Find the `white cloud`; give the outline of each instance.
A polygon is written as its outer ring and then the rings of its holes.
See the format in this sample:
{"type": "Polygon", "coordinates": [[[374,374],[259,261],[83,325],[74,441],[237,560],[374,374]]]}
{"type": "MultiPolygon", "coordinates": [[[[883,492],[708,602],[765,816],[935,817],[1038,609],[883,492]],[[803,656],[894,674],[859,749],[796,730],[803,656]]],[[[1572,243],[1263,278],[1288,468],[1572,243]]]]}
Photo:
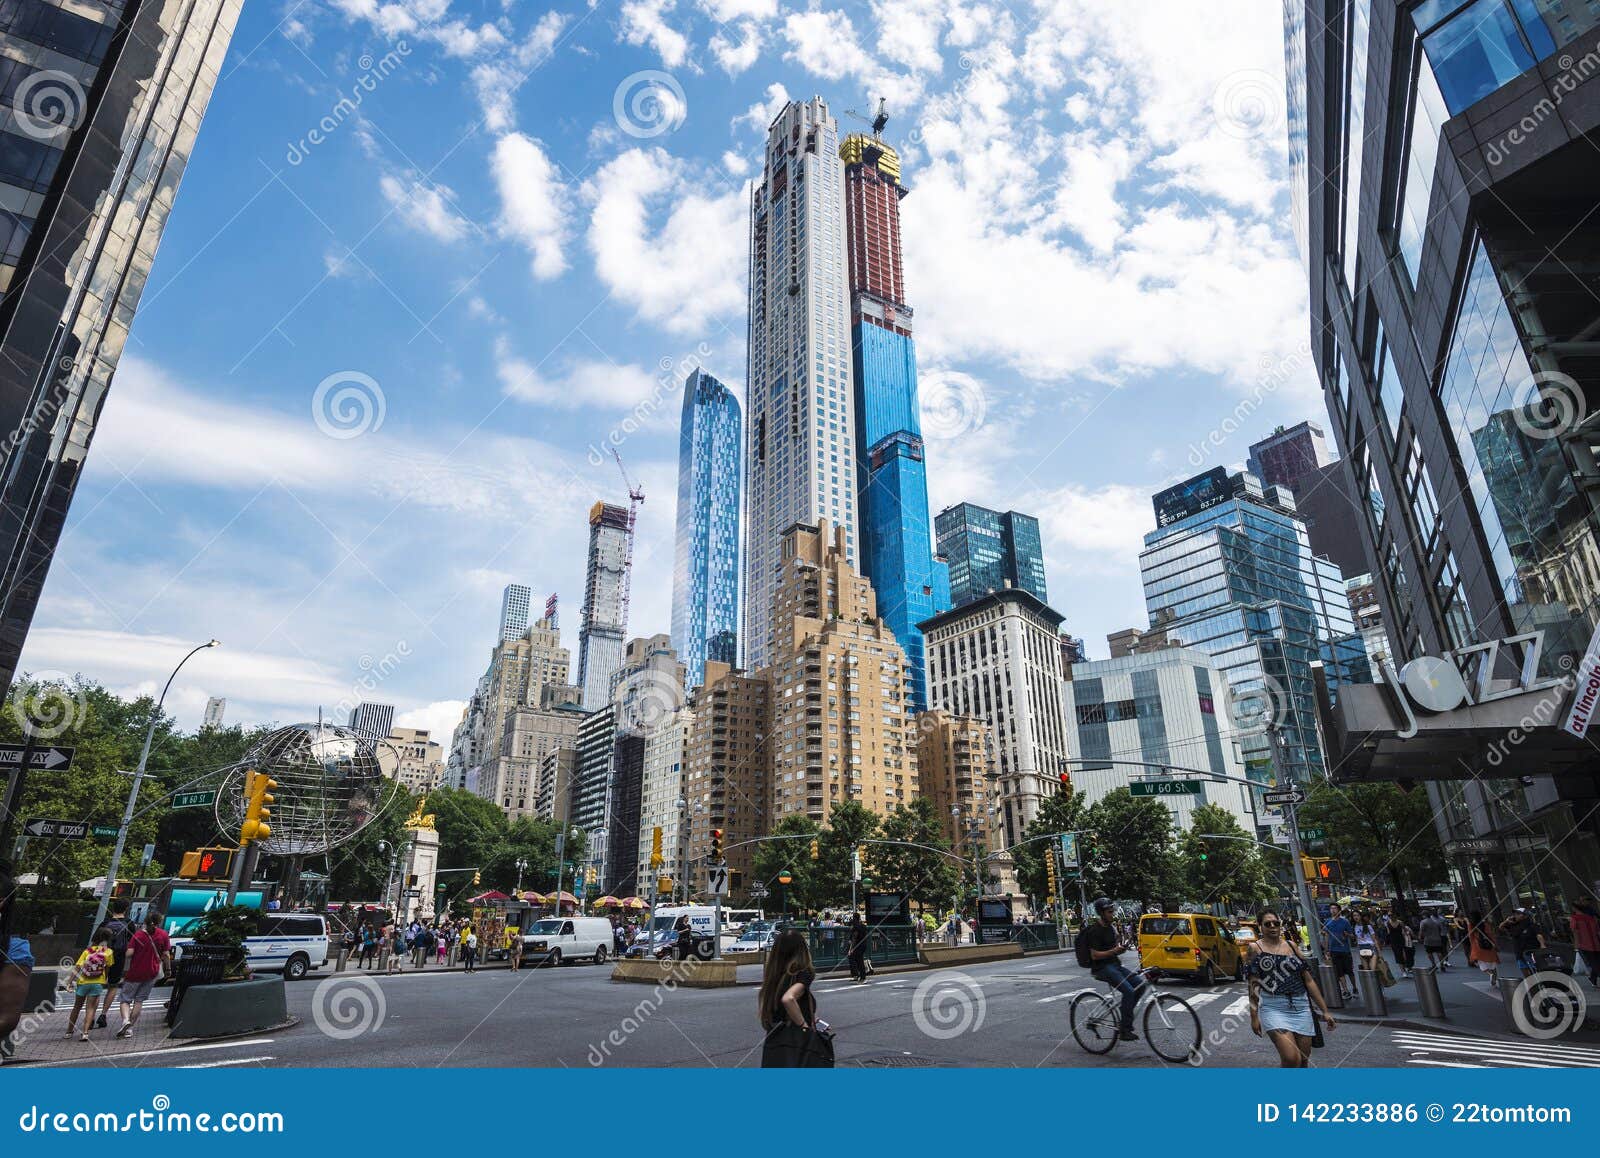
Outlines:
{"type": "Polygon", "coordinates": [[[505,394],[525,401],[561,408],[578,408],[590,406],[618,409],[630,408],[649,395],[655,387],[655,379],[645,370],[633,365],[619,365],[602,361],[584,360],[567,364],[559,374],[551,375],[515,352],[508,338],[502,335],[495,343],[496,371],[505,394]]]}
{"type": "Polygon", "coordinates": [[[740,316],[745,308],[748,200],[743,189],[708,193],[702,172],[659,149],[631,149],[606,164],[585,188],[593,206],[587,238],[597,274],[614,296],[634,307],[643,318],[678,333],[701,333],[715,320],[740,316]]]}
{"type": "Polygon", "coordinates": [[[447,186],[428,182],[425,178],[412,174],[401,175],[385,174],[380,179],[380,191],[399,219],[409,227],[441,242],[452,243],[463,240],[472,230],[470,223],[453,209],[454,193],[447,186]]]}
{"type": "Polygon", "coordinates": [[[724,151],[721,160],[724,167],[731,175],[738,177],[745,176],[750,171],[751,163],[747,158],[733,151],[724,151]]]}
{"type": "Polygon", "coordinates": [[[708,45],[719,66],[731,76],[737,76],[752,67],[760,57],[762,42],[761,28],[753,22],[746,21],[732,27],[732,35],[720,30],[712,36],[708,45]]]}
{"type": "Polygon", "coordinates": [[[784,57],[814,75],[829,80],[840,80],[851,73],[854,56],[860,52],[861,41],[850,19],[843,11],[814,10],[789,14],[784,20],[784,33],[789,45],[784,57]]]}
{"type": "Polygon", "coordinates": [[[766,20],[776,15],[779,7],[778,0],[698,0],[698,6],[716,22],[724,24],[743,19],[766,20]]]}
{"type": "Polygon", "coordinates": [[[875,0],[872,9],[879,29],[874,46],[886,57],[914,69],[936,73],[941,69],[942,61],[939,46],[940,35],[945,19],[943,0],[875,0]]]}
{"type": "Polygon", "coordinates": [[[765,91],[765,99],[752,104],[745,113],[733,119],[733,126],[746,125],[764,137],[772,122],[789,101],[789,94],[783,85],[777,82],[768,85],[765,91]]]}
{"type": "Polygon", "coordinates": [[[504,231],[527,248],[532,255],[532,271],[535,278],[544,281],[559,276],[567,267],[562,245],[567,232],[567,192],[554,165],[550,161],[539,142],[520,133],[509,133],[496,142],[491,164],[501,203],[501,220],[504,231]]]}
{"type": "Polygon", "coordinates": [[[689,42],[685,34],[667,22],[675,7],[675,0],[624,0],[620,13],[619,35],[627,43],[637,46],[649,46],[659,55],[664,66],[668,68],[676,68],[684,65],[688,58],[689,42]]]}
{"type": "Polygon", "coordinates": [[[466,704],[465,700],[443,700],[433,702],[417,708],[396,712],[394,723],[397,727],[421,729],[430,732],[430,740],[440,744],[443,750],[441,759],[448,757],[451,741],[455,728],[461,721],[466,704]]]}
{"type": "Polygon", "coordinates": [[[502,133],[515,124],[515,96],[527,77],[550,59],[570,19],[569,15],[552,10],[545,13],[509,54],[477,64],[471,72],[471,81],[483,110],[486,126],[491,132],[502,133]]]}

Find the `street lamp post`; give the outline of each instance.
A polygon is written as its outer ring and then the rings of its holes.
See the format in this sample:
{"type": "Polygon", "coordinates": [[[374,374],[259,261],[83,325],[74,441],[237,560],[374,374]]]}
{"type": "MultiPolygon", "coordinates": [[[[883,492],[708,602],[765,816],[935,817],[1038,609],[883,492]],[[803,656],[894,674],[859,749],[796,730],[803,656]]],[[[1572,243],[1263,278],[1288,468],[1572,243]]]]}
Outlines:
{"type": "Polygon", "coordinates": [[[133,819],[153,740],[153,734],[160,717],[165,697],[179,671],[190,658],[200,651],[219,646],[219,640],[212,639],[189,651],[172,671],[151,714],[141,753],[121,822],[92,928],[98,928],[104,923],[112,889],[115,885],[130,826],[133,819]]]}
{"type": "Polygon", "coordinates": [[[523,874],[528,864],[525,859],[519,857],[515,863],[518,875],[515,891],[520,900],[522,889],[523,874]]]}

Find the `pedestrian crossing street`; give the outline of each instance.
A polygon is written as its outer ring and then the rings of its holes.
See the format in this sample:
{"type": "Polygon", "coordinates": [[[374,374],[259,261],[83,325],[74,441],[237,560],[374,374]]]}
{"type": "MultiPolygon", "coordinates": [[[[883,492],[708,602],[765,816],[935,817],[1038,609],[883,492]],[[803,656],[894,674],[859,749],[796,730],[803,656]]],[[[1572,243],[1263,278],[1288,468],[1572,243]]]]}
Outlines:
{"type": "Polygon", "coordinates": [[[1600,1048],[1529,1040],[1500,1039],[1403,1029],[1393,1031],[1393,1044],[1408,1055],[1407,1063],[1411,1066],[1445,1068],[1558,1068],[1563,1067],[1600,1068],[1600,1048]]]}

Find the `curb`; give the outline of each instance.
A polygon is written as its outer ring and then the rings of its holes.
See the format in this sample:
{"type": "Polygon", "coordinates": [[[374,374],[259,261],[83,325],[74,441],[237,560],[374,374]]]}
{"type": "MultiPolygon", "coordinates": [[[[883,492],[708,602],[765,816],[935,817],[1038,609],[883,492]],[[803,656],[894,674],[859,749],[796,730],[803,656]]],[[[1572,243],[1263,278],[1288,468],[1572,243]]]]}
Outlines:
{"type": "MultiPolygon", "coordinates": [[[[159,1053],[174,1049],[184,1049],[192,1045],[248,1039],[262,1033],[277,1032],[296,1027],[302,1024],[303,1019],[292,1015],[285,1021],[276,1025],[228,1034],[200,1037],[166,1038],[158,1045],[150,1047],[149,1053],[159,1053]]],[[[31,1059],[15,1057],[4,1060],[4,1067],[20,1067],[54,1065],[73,1066],[86,1061],[115,1060],[116,1054],[89,1055],[83,1058],[59,1058],[31,1059]]]]}

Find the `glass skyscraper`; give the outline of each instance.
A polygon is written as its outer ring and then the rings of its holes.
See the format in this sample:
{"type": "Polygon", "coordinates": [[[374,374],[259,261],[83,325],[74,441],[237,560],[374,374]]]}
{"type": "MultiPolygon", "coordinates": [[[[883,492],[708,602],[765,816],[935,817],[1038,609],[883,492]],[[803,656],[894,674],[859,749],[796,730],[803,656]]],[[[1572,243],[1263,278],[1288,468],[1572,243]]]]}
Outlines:
{"type": "Polygon", "coordinates": [[[969,503],[961,503],[941,511],[935,521],[938,552],[947,561],[952,606],[960,606],[1007,586],[1025,590],[1047,604],[1048,599],[1039,523],[1035,517],[1015,512],[997,512],[969,503]]]}
{"type": "Polygon", "coordinates": [[[873,584],[879,613],[903,649],[911,674],[908,691],[915,712],[926,709],[924,642],[917,624],[950,606],[948,570],[933,556],[911,310],[904,300],[899,203],[906,194],[897,153],[877,133],[849,135],[842,144],[851,300],[857,475],[862,533],[860,570],[873,584]]]}
{"type": "Polygon", "coordinates": [[[1338,567],[1311,554],[1305,523],[1295,514],[1292,497],[1282,488],[1263,488],[1252,474],[1230,476],[1219,468],[1154,496],[1158,529],[1146,535],[1140,566],[1151,626],[1184,645],[1212,656],[1232,691],[1231,738],[1239,741],[1248,777],[1265,782],[1271,777],[1273,764],[1268,724],[1278,726],[1284,765],[1279,779],[1306,782],[1324,771],[1317,733],[1311,663],[1319,660],[1329,665],[1329,683],[1370,682],[1370,672],[1338,567]]]}
{"type": "MultiPolygon", "coordinates": [[[[1360,503],[1351,517],[1366,551],[1394,662],[1541,633],[1541,676],[1558,677],[1582,655],[1600,621],[1600,489],[1596,488],[1600,368],[1596,354],[1594,271],[1600,259],[1600,223],[1593,212],[1600,181],[1600,78],[1596,49],[1600,3],[1590,0],[1284,0],[1290,147],[1308,278],[1311,342],[1335,440],[1360,503]]],[[[1432,750],[1422,737],[1405,741],[1419,758],[1376,775],[1426,786],[1462,904],[1484,908],[1569,902],[1600,878],[1600,755],[1560,731],[1564,711],[1524,729],[1525,739],[1507,749],[1500,731],[1432,750]]],[[[1504,647],[1498,678],[1518,675],[1504,647]]]]}
{"type": "Polygon", "coordinates": [[[241,0],[103,0],[66,4],[35,0],[0,2],[0,427],[5,433],[0,452],[0,683],[10,683],[98,420],[180,181],[239,14],[241,0]]]}
{"type": "Polygon", "coordinates": [[[686,380],[680,427],[674,580],[671,634],[690,687],[702,685],[707,660],[738,667],[742,428],[740,408],[732,389],[698,368],[686,380]]]}

